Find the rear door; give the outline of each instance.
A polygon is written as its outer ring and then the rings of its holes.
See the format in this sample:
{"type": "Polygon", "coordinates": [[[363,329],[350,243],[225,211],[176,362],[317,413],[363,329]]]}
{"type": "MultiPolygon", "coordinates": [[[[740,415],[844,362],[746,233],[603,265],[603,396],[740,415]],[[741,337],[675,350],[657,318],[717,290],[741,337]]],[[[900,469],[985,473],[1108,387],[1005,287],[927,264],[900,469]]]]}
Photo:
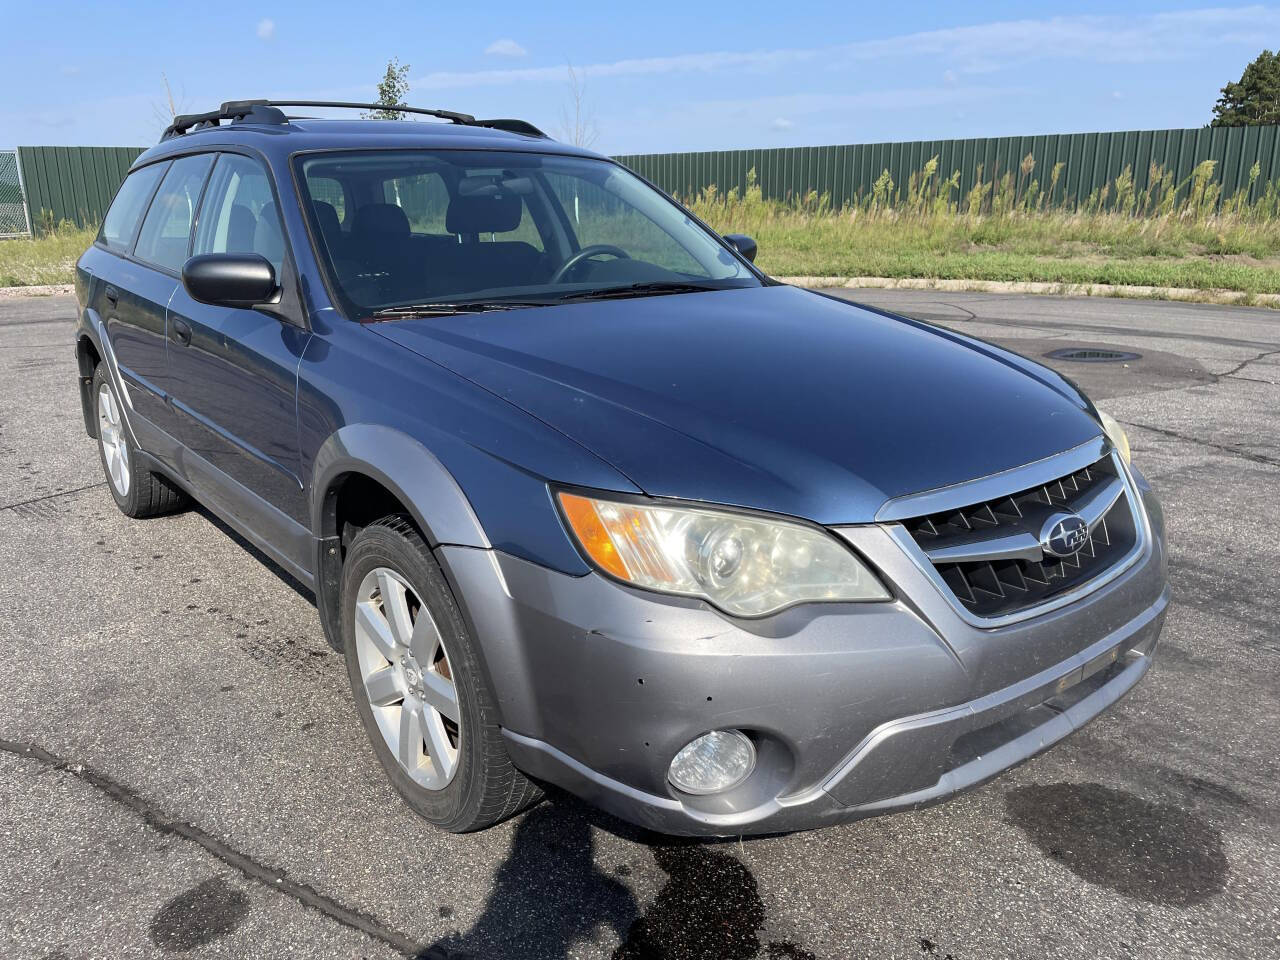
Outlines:
{"type": "Polygon", "coordinates": [[[169,163],[153,196],[134,243],[128,277],[120,286],[121,315],[128,318],[118,350],[122,369],[127,366],[142,389],[133,395],[135,407],[164,433],[140,440],[148,452],[171,464],[175,449],[172,437],[175,429],[173,412],[168,403],[171,386],[168,375],[166,309],[179,284],[179,273],[189,253],[191,230],[202,190],[214,157],[207,152],[178,158],[169,163]]]}
{"type": "Polygon", "coordinates": [[[114,255],[100,270],[92,291],[90,305],[102,320],[106,330],[108,361],[115,367],[135,431],[164,421],[168,411],[161,383],[166,375],[164,312],[176,281],[137,264],[130,258],[141,221],[160,182],[171,165],[166,161],[136,169],[125,178],[105,217],[96,244],[114,255]]]}
{"type": "MultiPolygon", "coordinates": [[[[222,505],[289,557],[309,567],[311,560],[306,541],[307,515],[300,472],[296,406],[297,368],[309,334],[304,328],[262,312],[197,303],[180,284],[169,305],[169,371],[180,441],[192,455],[185,471],[195,479],[202,471],[211,485],[225,497],[222,505]]],[[[282,285],[293,283],[293,273],[272,182],[265,165],[253,156],[228,152],[219,154],[206,190],[194,236],[192,254],[257,252],[271,262],[282,285]]]]}

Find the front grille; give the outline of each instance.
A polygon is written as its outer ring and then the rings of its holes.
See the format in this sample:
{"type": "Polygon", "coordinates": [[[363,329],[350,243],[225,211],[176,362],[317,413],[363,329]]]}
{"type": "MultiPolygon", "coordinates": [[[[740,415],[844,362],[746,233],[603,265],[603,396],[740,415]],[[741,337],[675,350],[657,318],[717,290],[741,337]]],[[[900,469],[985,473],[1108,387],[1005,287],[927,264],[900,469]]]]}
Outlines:
{"type": "Polygon", "coordinates": [[[1033,607],[1091,580],[1128,555],[1138,540],[1125,485],[1110,455],[1086,467],[1051,482],[956,509],[905,520],[903,524],[961,605],[975,615],[988,618],[1003,616],[1033,607]],[[1078,554],[1060,559],[1047,554],[1040,548],[1040,534],[1048,518],[1059,511],[1082,515],[1090,527],[1088,538],[1078,554]]]}

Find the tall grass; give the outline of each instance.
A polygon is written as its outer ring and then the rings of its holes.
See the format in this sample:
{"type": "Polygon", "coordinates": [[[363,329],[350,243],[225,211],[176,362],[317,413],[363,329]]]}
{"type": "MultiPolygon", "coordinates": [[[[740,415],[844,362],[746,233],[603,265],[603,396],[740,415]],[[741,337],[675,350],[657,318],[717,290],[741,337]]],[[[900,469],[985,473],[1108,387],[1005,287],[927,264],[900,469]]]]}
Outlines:
{"type": "Polygon", "coordinates": [[[1280,293],[1280,183],[1259,184],[1256,164],[1246,185],[1225,198],[1208,160],[1179,183],[1163,167],[1152,167],[1145,187],[1136,190],[1130,168],[1079,203],[1064,199],[1061,163],[1042,181],[1036,176],[1034,159],[1029,155],[1017,170],[985,181],[980,170],[973,187],[961,193],[959,170],[940,178],[936,158],[902,184],[895,184],[886,170],[869,191],[842,207],[834,208],[828,194],[815,192],[785,200],[766,199],[752,170],[745,190],[720,191],[713,185],[684,200],[693,211],[719,231],[749,233],[760,242],[760,264],[775,275],[920,277],[1123,284],[1229,289],[1255,293],[1280,293]]]}
{"type": "Polygon", "coordinates": [[[1138,219],[1214,222],[1225,219],[1262,223],[1280,218],[1280,180],[1259,184],[1260,163],[1254,162],[1247,181],[1226,197],[1221,183],[1214,180],[1216,160],[1203,160],[1180,182],[1166,166],[1151,164],[1144,187],[1137,189],[1132,166],[1126,166],[1119,175],[1081,199],[1068,193],[1062,179],[1066,164],[1056,162],[1042,184],[1033,155],[1028,153],[1016,170],[986,179],[982,164],[976,168],[974,185],[962,193],[960,169],[945,178],[940,175],[936,155],[921,170],[911,173],[906,183],[896,183],[886,168],[871,188],[834,211],[829,192],[809,191],[803,195],[765,201],[754,168],[748,172],[745,192],[736,188],[724,193],[715,184],[684,200],[693,204],[771,204],[811,213],[845,212],[867,216],[925,217],[943,214],[999,218],[1049,213],[1094,215],[1113,214],[1138,219]]]}
{"type": "Polygon", "coordinates": [[[0,287],[71,283],[73,278],[74,264],[79,257],[92,243],[99,229],[96,224],[80,227],[68,220],[55,225],[46,225],[42,232],[31,238],[0,239],[0,287]]]}

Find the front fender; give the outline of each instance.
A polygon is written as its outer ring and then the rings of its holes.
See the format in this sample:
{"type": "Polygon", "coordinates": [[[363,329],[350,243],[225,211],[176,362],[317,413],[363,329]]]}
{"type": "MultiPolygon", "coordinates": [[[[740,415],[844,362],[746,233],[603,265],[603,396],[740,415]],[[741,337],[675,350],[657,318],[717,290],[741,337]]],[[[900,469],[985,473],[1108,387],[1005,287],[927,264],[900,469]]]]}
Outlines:
{"type": "Polygon", "coordinates": [[[326,530],[325,520],[329,497],[335,480],[347,473],[362,473],[376,480],[392,492],[404,504],[432,547],[444,544],[489,548],[490,543],[470,503],[454,478],[434,454],[415,439],[390,427],[365,423],[345,425],[327,439],[316,454],[313,466],[311,525],[314,536],[321,539],[335,532],[326,530]]]}
{"type": "Polygon", "coordinates": [[[323,443],[314,459],[312,477],[311,529],[316,542],[315,580],[316,601],[327,641],[337,650],[343,650],[338,626],[341,572],[341,533],[334,522],[338,479],[352,472],[372,478],[389,490],[403,504],[433,550],[443,544],[489,549],[490,543],[478,518],[455,478],[433,453],[415,439],[390,427],[366,423],[344,425],[323,443]]]}

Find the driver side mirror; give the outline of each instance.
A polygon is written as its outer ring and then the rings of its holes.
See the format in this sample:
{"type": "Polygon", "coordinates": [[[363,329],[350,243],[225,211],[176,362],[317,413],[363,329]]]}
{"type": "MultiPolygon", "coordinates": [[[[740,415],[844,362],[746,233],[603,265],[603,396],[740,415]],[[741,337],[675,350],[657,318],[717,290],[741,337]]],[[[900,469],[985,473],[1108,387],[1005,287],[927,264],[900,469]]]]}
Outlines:
{"type": "Polygon", "coordinates": [[[742,234],[728,234],[723,237],[735,250],[747,260],[754,263],[758,249],[756,241],[749,236],[742,234]]]}
{"type": "Polygon", "coordinates": [[[208,304],[236,308],[251,308],[272,301],[277,294],[278,286],[273,266],[264,256],[251,253],[215,253],[194,256],[187,260],[182,269],[182,282],[193,299],[208,304]]]}

